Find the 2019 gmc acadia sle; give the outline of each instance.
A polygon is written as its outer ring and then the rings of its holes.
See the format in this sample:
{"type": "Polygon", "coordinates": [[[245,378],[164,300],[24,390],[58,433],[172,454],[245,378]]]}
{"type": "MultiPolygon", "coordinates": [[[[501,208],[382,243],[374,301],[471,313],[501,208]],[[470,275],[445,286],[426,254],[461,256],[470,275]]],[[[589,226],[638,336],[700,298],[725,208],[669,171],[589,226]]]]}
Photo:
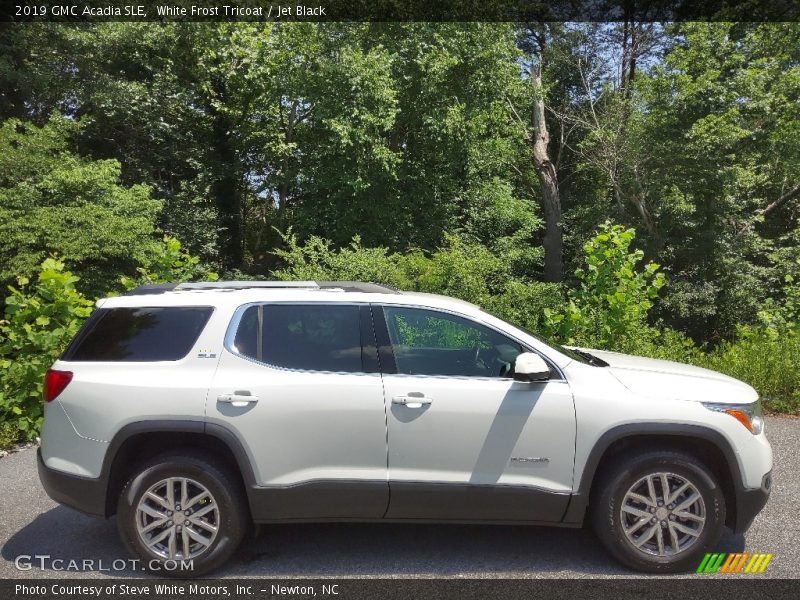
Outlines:
{"type": "Polygon", "coordinates": [[[116,518],[125,546],[145,561],[193,560],[194,575],[206,574],[229,558],[253,523],[317,521],[371,521],[511,523],[579,527],[588,522],[614,557],[635,570],[666,573],[695,568],[704,552],[715,545],[725,525],[743,533],[769,498],[772,458],[755,390],[733,378],[697,367],[594,350],[554,347],[464,301],[355,282],[219,282],[146,286],[124,296],[104,299],[45,379],[45,420],[39,454],[39,477],[52,499],[90,514],[116,518]]]}

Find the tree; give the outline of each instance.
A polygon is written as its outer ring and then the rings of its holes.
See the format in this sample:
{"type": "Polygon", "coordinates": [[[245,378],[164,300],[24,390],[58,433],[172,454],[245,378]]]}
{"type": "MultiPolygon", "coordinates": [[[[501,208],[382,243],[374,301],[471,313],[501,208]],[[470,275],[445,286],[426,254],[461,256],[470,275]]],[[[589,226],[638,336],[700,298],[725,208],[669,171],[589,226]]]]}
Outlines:
{"type": "Polygon", "coordinates": [[[765,298],[779,289],[788,265],[793,264],[796,253],[780,251],[795,246],[791,233],[799,224],[795,190],[800,182],[800,137],[798,127],[800,88],[800,52],[792,41],[798,32],[795,23],[738,24],[723,23],[687,24],[670,26],[672,43],[662,63],[638,83],[649,111],[642,117],[642,134],[653,158],[648,169],[647,183],[665,240],[664,263],[674,272],[672,292],[665,300],[665,316],[704,337],[716,329],[722,336],[732,334],[736,323],[753,322],[765,298]],[[772,262],[777,255],[785,256],[785,264],[772,262]]]}
{"type": "MultiPolygon", "coordinates": [[[[550,158],[549,147],[550,138],[546,116],[546,101],[544,88],[542,82],[542,74],[547,53],[547,32],[538,26],[527,26],[522,28],[521,45],[527,52],[529,64],[528,75],[532,90],[531,111],[532,130],[526,136],[532,148],[532,158],[540,186],[542,207],[545,221],[544,250],[544,280],[551,282],[559,282],[563,279],[561,218],[562,212],[557,169],[554,161],[550,158]]],[[[518,119],[522,122],[514,106],[510,103],[512,110],[518,119]]]]}
{"type": "Polygon", "coordinates": [[[120,165],[114,160],[87,160],[69,151],[70,139],[81,129],[79,123],[54,115],[42,128],[13,118],[0,125],[0,281],[8,283],[23,275],[30,276],[41,261],[51,253],[64,254],[70,267],[87,278],[83,285],[91,289],[105,289],[103,282],[129,272],[153,250],[155,222],[161,203],[150,198],[149,186],[143,185],[127,187],[120,184],[120,165]]]}
{"type": "Polygon", "coordinates": [[[642,136],[642,111],[637,109],[636,75],[649,62],[664,39],[660,26],[652,23],[635,23],[627,17],[622,24],[583,24],[571,27],[564,33],[559,57],[576,79],[567,93],[561,92],[570,102],[552,111],[564,128],[569,128],[573,139],[563,141],[581,164],[597,173],[617,211],[617,219],[628,219],[627,209],[632,207],[637,222],[647,233],[646,241],[657,254],[660,237],[656,220],[653,214],[646,178],[651,154],[646,141],[642,136]]]}

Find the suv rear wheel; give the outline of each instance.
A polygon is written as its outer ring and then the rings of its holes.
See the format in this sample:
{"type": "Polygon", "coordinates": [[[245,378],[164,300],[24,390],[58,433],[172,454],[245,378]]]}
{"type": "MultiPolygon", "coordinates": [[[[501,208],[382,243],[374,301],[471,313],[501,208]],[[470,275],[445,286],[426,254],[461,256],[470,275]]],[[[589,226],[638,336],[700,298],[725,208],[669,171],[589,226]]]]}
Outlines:
{"type": "Polygon", "coordinates": [[[591,516],[593,527],[599,538],[614,556],[625,565],[636,570],[655,573],[672,573],[696,569],[706,549],[717,543],[722,533],[725,521],[725,507],[724,496],[712,471],[698,459],[688,454],[665,450],[648,452],[623,462],[604,473],[599,483],[599,492],[594,495],[591,516]]]}
{"type": "Polygon", "coordinates": [[[188,577],[204,574],[223,564],[235,551],[249,527],[248,511],[238,482],[226,468],[200,453],[187,450],[158,456],[144,464],[134,473],[120,496],[117,513],[118,527],[123,542],[130,551],[141,559],[143,567],[162,576],[188,577]],[[191,563],[191,572],[187,573],[180,565],[191,563]]]}

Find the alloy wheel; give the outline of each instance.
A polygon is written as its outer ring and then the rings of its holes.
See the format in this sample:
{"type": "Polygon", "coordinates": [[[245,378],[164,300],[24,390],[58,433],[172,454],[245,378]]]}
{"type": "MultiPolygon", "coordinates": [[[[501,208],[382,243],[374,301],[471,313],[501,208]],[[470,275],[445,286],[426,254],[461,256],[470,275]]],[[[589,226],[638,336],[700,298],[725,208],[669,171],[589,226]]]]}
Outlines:
{"type": "Polygon", "coordinates": [[[193,479],[182,477],[171,477],[157,482],[144,493],[139,501],[136,511],[136,525],[137,531],[144,545],[157,555],[167,559],[192,559],[202,554],[210,547],[217,535],[220,524],[220,515],[217,503],[207,488],[193,479]]]}
{"type": "Polygon", "coordinates": [[[704,530],[706,522],[706,507],[702,496],[697,487],[684,476],[668,472],[658,472],[646,475],[634,483],[624,495],[620,509],[620,521],[627,540],[638,550],[646,554],[661,557],[670,557],[684,552],[695,544],[704,530]]]}

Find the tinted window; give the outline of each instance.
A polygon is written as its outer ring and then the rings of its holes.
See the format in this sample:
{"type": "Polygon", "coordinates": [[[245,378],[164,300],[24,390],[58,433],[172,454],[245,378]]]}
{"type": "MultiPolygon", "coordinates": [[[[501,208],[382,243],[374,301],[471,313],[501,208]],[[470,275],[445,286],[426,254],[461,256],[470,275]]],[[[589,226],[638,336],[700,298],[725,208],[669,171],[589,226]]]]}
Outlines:
{"type": "Polygon", "coordinates": [[[513,373],[513,365],[516,358],[523,350],[517,342],[485,326],[454,315],[422,309],[391,307],[385,307],[384,311],[390,340],[395,357],[398,373],[416,375],[467,376],[492,377],[510,377],[513,373]]]}
{"type": "Polygon", "coordinates": [[[75,361],[126,361],[130,362],[161,361],[174,361],[185,357],[199,337],[213,310],[209,307],[144,307],[140,308],[124,308],[98,309],[65,353],[64,360],[75,361]]]}
{"type": "Polygon", "coordinates": [[[243,314],[234,341],[235,348],[241,354],[275,366],[294,369],[341,372],[362,372],[359,308],[353,305],[270,305],[250,306],[243,314]]]}

